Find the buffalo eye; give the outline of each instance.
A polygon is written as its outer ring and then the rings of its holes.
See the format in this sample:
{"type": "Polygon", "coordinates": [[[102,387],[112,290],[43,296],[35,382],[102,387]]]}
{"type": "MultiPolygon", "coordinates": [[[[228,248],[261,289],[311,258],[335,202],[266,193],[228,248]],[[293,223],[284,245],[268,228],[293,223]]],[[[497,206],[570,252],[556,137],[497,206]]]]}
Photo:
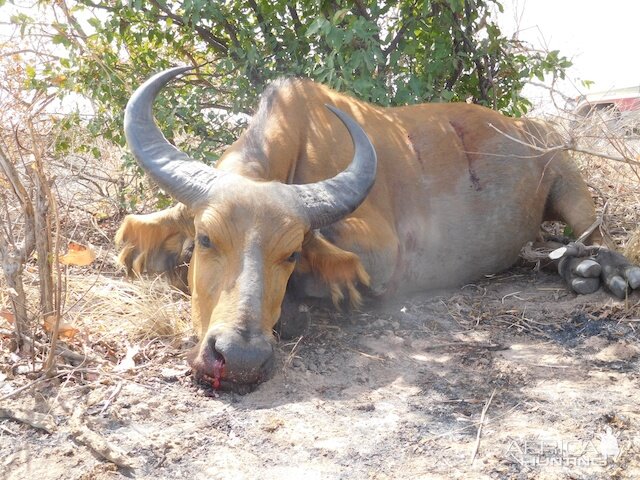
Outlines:
{"type": "Polygon", "coordinates": [[[206,248],[210,248],[212,245],[209,236],[202,234],[201,234],[197,236],[198,243],[201,247],[206,248]]]}
{"type": "Polygon", "coordinates": [[[294,252],[290,255],[290,256],[286,258],[286,262],[290,263],[294,263],[298,261],[300,257],[300,252],[298,251],[294,252]]]}

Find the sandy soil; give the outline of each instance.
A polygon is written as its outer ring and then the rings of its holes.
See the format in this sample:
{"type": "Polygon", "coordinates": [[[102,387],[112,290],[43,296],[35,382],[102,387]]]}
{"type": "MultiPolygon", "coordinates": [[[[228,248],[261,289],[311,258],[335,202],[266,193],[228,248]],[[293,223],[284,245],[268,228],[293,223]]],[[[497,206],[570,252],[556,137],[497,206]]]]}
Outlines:
{"type": "MultiPolygon", "coordinates": [[[[114,365],[125,353],[105,340],[91,352],[113,360],[71,368],[67,359],[67,374],[53,381],[39,383],[0,403],[0,408],[29,410],[43,414],[52,433],[28,425],[29,421],[0,420],[0,477],[12,479],[244,479],[356,479],[421,478],[570,479],[640,478],[640,411],[638,407],[638,338],[640,299],[637,293],[626,302],[615,301],[602,292],[584,298],[567,293],[557,277],[518,267],[502,275],[457,290],[417,296],[394,304],[373,306],[364,312],[341,313],[316,307],[310,311],[311,325],[302,337],[278,343],[278,368],[275,377],[248,395],[216,392],[194,385],[184,361],[185,346],[149,341],[134,358],[136,367],[118,372],[114,365]]],[[[5,368],[0,375],[0,398],[29,383],[29,376],[5,368]]],[[[12,362],[5,354],[3,367],[12,362]]]]}

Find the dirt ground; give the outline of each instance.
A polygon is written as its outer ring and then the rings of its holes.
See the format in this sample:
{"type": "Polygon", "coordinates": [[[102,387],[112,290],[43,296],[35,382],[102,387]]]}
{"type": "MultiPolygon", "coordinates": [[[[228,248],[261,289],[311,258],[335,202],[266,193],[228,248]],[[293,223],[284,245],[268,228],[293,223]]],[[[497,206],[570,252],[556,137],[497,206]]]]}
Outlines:
{"type": "MultiPolygon", "coordinates": [[[[627,302],[614,300],[603,292],[581,298],[567,292],[557,276],[521,267],[457,290],[417,296],[392,304],[372,306],[363,312],[337,312],[314,306],[310,312],[310,327],[301,338],[278,342],[278,367],[274,377],[247,395],[211,391],[193,384],[183,357],[191,339],[169,342],[149,338],[133,358],[134,365],[123,367],[123,353],[102,337],[84,337],[85,353],[103,352],[99,359],[75,366],[69,356],[59,378],[34,384],[16,367],[0,371],[0,400],[0,411],[35,411],[42,416],[21,421],[0,419],[0,477],[8,479],[240,479],[249,478],[272,479],[470,479],[569,479],[640,478],[640,411],[637,406],[639,381],[638,340],[640,297],[636,292],[627,302]],[[86,347],[88,338],[93,338],[90,352],[86,347]]],[[[4,352],[3,367],[13,361],[4,352]]]]}

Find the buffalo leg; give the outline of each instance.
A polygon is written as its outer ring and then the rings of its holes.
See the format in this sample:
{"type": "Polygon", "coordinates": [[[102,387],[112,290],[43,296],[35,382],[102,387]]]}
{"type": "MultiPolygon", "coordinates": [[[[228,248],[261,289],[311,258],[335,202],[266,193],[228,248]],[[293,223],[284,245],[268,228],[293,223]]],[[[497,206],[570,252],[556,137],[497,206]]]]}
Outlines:
{"type": "MultiPolygon", "coordinates": [[[[632,264],[622,255],[604,246],[598,249],[585,249],[584,245],[574,244],[558,263],[558,271],[572,290],[580,294],[594,293],[602,284],[618,298],[624,298],[629,291],[640,287],[640,268],[632,264]]],[[[588,189],[577,171],[571,168],[564,171],[551,189],[547,218],[563,220],[578,236],[588,230],[596,221],[595,209],[588,189]]],[[[603,238],[597,228],[585,240],[586,245],[603,245],[603,238]]]]}
{"type": "Polygon", "coordinates": [[[279,338],[285,340],[292,339],[304,334],[308,327],[310,321],[309,316],[308,307],[300,302],[300,300],[288,290],[286,293],[282,304],[280,317],[274,329],[275,332],[279,338]]]}

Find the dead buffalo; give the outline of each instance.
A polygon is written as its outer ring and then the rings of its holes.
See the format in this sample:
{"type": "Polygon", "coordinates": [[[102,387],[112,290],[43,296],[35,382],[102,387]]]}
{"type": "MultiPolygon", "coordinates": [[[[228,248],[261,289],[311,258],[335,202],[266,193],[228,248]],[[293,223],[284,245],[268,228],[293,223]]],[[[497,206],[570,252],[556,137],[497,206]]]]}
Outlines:
{"type": "MultiPolygon", "coordinates": [[[[552,129],[534,120],[509,118],[487,108],[466,104],[429,104],[383,109],[304,79],[281,79],[269,85],[247,130],[230,146],[214,168],[194,160],[168,142],[155,124],[152,113],[154,98],[169,81],[190,69],[181,66],[154,75],[133,94],[125,111],[125,133],[130,149],[147,174],[179,203],[175,207],[153,214],[127,216],[117,235],[121,260],[131,273],[164,271],[178,282],[181,263],[188,262],[188,285],[192,300],[192,316],[201,340],[190,357],[197,378],[229,389],[245,389],[266,379],[273,366],[273,328],[280,317],[284,298],[327,297],[338,303],[345,298],[358,305],[362,294],[377,296],[460,285],[513,266],[523,245],[535,239],[543,220],[562,220],[575,232],[585,232],[596,220],[592,199],[581,176],[565,151],[545,148],[557,141],[552,129]]],[[[640,285],[640,268],[632,266],[620,255],[604,249],[590,258],[565,257],[560,269],[569,286],[579,293],[593,293],[602,282],[619,297],[640,285]]],[[[602,239],[596,229],[586,241],[598,245],[602,239]]]]}

